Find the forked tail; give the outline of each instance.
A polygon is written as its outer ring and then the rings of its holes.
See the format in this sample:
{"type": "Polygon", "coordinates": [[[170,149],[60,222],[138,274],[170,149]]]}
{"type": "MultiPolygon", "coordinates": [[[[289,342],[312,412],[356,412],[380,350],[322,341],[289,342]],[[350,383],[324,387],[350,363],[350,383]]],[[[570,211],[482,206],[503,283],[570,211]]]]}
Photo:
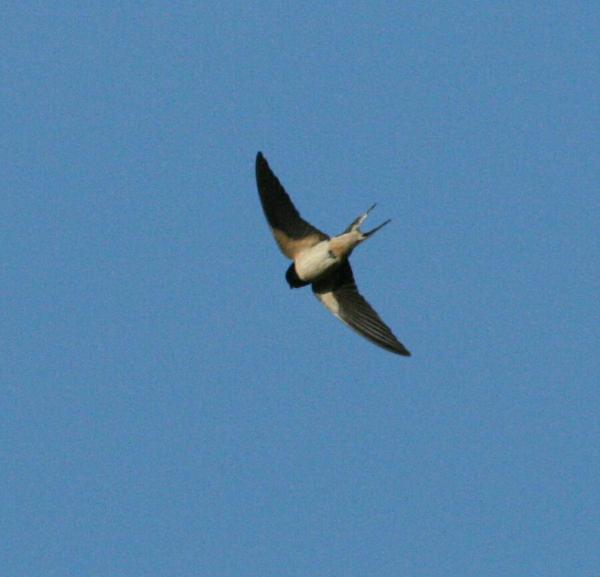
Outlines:
{"type": "Polygon", "coordinates": [[[360,227],[367,218],[372,210],[377,206],[375,202],[367,211],[355,219],[351,224],[344,232],[358,231],[362,236],[364,240],[369,237],[379,230],[391,221],[391,219],[389,219],[370,231],[366,232],[361,232],[360,227]]]}

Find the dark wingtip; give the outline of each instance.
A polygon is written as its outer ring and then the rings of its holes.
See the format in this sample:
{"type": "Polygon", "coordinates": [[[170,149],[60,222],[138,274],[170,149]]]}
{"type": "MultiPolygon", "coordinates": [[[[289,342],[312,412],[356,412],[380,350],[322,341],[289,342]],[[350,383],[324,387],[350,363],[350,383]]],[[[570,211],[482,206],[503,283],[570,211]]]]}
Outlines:
{"type": "Polygon", "coordinates": [[[403,356],[408,357],[412,356],[410,351],[404,347],[401,343],[397,343],[397,347],[393,349],[393,352],[403,356]]]}
{"type": "Polygon", "coordinates": [[[255,168],[257,179],[259,178],[259,173],[264,173],[265,168],[268,168],[268,164],[266,160],[261,151],[258,151],[256,156],[255,167],[255,168]]]}
{"type": "Polygon", "coordinates": [[[258,177],[259,172],[263,174],[272,172],[271,171],[268,163],[261,151],[257,151],[255,166],[257,177],[258,177]]]}

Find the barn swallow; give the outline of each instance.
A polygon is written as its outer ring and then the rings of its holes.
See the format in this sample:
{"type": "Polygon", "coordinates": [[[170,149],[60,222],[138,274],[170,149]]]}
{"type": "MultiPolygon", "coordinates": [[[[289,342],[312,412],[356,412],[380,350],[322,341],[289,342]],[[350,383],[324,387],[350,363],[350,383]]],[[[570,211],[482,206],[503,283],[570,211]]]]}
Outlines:
{"type": "Polygon", "coordinates": [[[316,298],[339,319],[355,331],[375,344],[396,354],[410,356],[409,352],[358,291],[348,259],[353,249],[391,221],[386,221],[368,232],[361,231],[360,227],[376,204],[357,218],[339,235],[330,237],[304,220],[294,206],[288,194],[270,168],[262,153],[258,152],[256,159],[256,173],[257,185],[262,207],[275,239],[284,255],[293,260],[285,276],[291,289],[311,285],[316,298]]]}

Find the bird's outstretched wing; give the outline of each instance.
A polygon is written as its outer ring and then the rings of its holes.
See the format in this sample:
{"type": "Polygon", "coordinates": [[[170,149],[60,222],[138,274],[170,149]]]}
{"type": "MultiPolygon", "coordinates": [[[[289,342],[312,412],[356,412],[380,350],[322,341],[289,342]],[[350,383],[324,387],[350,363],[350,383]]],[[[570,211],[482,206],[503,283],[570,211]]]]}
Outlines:
{"type": "Polygon", "coordinates": [[[324,279],[313,284],[313,291],[315,295],[334,315],[351,328],[375,344],[391,352],[410,357],[410,353],[398,340],[369,304],[360,294],[357,289],[350,264],[346,260],[336,271],[324,279]]]}
{"type": "Polygon", "coordinates": [[[275,238],[281,250],[288,258],[293,259],[301,251],[329,238],[328,236],[304,220],[297,211],[288,195],[278,179],[272,171],[263,155],[259,152],[256,158],[256,175],[258,190],[265,215],[275,238]]]}

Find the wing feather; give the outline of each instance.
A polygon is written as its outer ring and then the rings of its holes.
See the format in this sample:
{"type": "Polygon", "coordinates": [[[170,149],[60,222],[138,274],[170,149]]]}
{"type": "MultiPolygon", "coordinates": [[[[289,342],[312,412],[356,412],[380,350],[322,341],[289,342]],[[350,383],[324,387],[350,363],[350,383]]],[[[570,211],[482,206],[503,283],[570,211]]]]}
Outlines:
{"type": "Polygon", "coordinates": [[[339,269],[324,279],[313,284],[313,291],[318,299],[339,319],[355,331],[375,344],[389,351],[405,356],[410,356],[410,353],[396,337],[375,311],[358,291],[350,265],[347,260],[339,269]]]}
{"type": "Polygon", "coordinates": [[[279,180],[272,171],[263,155],[259,152],[256,158],[256,177],[258,190],[263,210],[275,238],[281,250],[288,258],[293,259],[301,251],[329,238],[328,236],[304,220],[300,215],[279,180]]]}

